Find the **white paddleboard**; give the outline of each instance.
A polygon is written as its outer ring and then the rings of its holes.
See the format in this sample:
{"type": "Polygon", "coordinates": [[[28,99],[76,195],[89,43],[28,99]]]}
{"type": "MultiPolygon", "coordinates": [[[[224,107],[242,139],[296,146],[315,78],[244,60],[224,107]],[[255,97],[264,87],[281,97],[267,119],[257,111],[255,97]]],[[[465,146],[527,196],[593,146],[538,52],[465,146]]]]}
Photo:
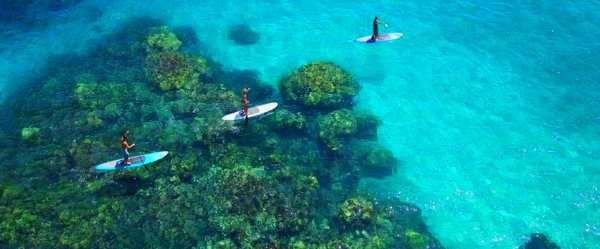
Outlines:
{"type": "Polygon", "coordinates": [[[377,40],[371,40],[372,36],[367,36],[359,38],[356,39],[355,42],[362,43],[374,43],[387,42],[392,41],[398,39],[403,36],[403,33],[385,33],[387,34],[382,34],[378,36],[377,40]]]}
{"type": "Polygon", "coordinates": [[[130,157],[129,159],[131,164],[127,165],[123,164],[123,159],[115,160],[98,165],[94,168],[99,171],[109,171],[125,169],[135,168],[147,165],[157,161],[165,157],[168,153],[168,151],[157,152],[138,156],[130,157]]]}
{"type": "MultiPolygon", "coordinates": [[[[254,107],[248,109],[248,118],[250,118],[258,116],[270,111],[274,109],[279,105],[275,102],[271,102],[273,103],[270,103],[254,107]]],[[[237,111],[239,112],[232,113],[222,117],[222,120],[228,121],[232,121],[244,119],[243,111],[237,111]]]]}

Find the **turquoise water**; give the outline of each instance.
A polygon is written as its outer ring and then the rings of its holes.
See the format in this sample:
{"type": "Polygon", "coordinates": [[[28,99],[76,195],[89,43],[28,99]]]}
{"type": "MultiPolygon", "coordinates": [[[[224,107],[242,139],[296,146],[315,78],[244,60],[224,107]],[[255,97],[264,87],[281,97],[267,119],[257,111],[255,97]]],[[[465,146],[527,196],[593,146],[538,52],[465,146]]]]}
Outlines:
{"type": "Polygon", "coordinates": [[[600,39],[600,1],[565,2],[544,0],[535,2],[465,1],[450,3],[443,1],[282,1],[213,1],[209,2],[135,1],[83,1],[72,8],[61,11],[33,30],[10,30],[0,41],[0,82],[4,101],[10,100],[10,89],[21,85],[5,85],[12,79],[29,75],[50,55],[71,52],[84,53],[89,41],[109,32],[130,16],[149,15],[169,20],[170,25],[189,25],[195,29],[207,55],[231,68],[256,70],[265,82],[276,86],[279,79],[305,63],[317,60],[330,60],[351,72],[364,87],[357,99],[358,109],[372,112],[383,120],[378,139],[401,160],[401,173],[391,178],[363,182],[364,187],[388,196],[410,201],[421,207],[432,231],[448,248],[510,248],[521,244],[528,232],[544,232],[560,245],[567,248],[600,248],[600,192],[600,39]],[[374,14],[391,26],[379,32],[402,32],[405,36],[392,44],[353,44],[352,38],[369,35],[374,14]],[[225,37],[228,26],[246,23],[261,35],[259,43],[251,46],[237,46],[225,37]]]}

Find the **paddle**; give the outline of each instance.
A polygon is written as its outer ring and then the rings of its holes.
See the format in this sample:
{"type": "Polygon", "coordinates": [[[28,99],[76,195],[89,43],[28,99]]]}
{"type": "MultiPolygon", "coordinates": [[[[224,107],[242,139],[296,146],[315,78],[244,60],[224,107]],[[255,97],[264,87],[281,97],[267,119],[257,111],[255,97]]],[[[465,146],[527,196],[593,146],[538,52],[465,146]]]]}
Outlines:
{"type": "MultiPolygon", "coordinates": [[[[145,164],[144,162],[145,158],[145,157],[140,158],[143,159],[141,161],[144,167],[148,170],[149,170],[145,164]]],[[[131,134],[130,136],[132,137],[131,134]]],[[[133,138],[132,139],[133,141],[133,138]]]]}
{"type": "Polygon", "coordinates": [[[378,24],[383,24],[386,28],[389,26],[387,25],[389,24],[378,21],[378,24]]]}
{"type": "Polygon", "coordinates": [[[149,170],[147,167],[144,162],[144,158],[143,157],[142,162],[143,166],[148,170],[149,170]]]}

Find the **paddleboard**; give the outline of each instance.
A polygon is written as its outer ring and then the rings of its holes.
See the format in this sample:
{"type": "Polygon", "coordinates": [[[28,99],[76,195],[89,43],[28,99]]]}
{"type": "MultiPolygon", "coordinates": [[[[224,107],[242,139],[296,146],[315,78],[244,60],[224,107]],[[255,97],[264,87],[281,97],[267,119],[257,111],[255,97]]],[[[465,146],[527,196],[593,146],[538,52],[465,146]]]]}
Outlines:
{"type": "Polygon", "coordinates": [[[160,151],[162,152],[157,152],[138,156],[130,157],[131,164],[127,165],[123,164],[123,159],[114,160],[109,162],[104,163],[96,166],[95,169],[99,171],[111,171],[118,170],[135,168],[139,167],[144,166],[157,161],[165,157],[169,153],[166,151],[160,151]]]}
{"type": "Polygon", "coordinates": [[[379,35],[378,40],[371,40],[372,36],[367,36],[359,38],[356,39],[355,42],[362,43],[374,43],[387,42],[392,41],[398,39],[404,35],[401,33],[388,33],[379,35]]]}
{"type": "MultiPolygon", "coordinates": [[[[248,109],[248,118],[250,118],[261,115],[274,109],[279,105],[275,102],[271,102],[273,103],[270,103],[254,107],[248,109]]],[[[232,113],[222,117],[222,120],[228,121],[232,121],[244,119],[246,118],[242,115],[242,111],[237,111],[239,112],[232,113]]]]}

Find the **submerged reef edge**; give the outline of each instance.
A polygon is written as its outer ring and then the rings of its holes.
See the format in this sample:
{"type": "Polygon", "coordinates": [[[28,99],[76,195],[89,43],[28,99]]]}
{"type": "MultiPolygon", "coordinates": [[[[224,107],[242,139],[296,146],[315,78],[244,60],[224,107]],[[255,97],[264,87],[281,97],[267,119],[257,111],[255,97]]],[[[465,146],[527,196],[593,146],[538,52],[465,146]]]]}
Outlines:
{"type": "Polygon", "coordinates": [[[402,164],[390,151],[377,143],[377,129],[382,123],[376,116],[353,111],[352,100],[361,90],[351,73],[331,62],[311,62],[282,77],[278,85],[279,91],[261,81],[251,71],[225,70],[223,66],[204,55],[192,27],[168,27],[163,21],[141,16],[123,23],[120,28],[93,42],[89,53],[57,55],[49,59],[41,73],[24,88],[16,92],[1,110],[12,122],[2,122],[0,153],[0,244],[10,247],[61,248],[150,248],[442,248],[440,242],[429,232],[418,207],[395,198],[380,199],[358,187],[360,179],[388,177],[395,174],[402,164]],[[167,149],[170,156],[154,164],[134,170],[99,173],[92,166],[120,157],[119,138],[127,130],[131,130],[132,156],[167,149]],[[279,108],[259,119],[236,123],[222,121],[221,116],[241,109],[241,88],[250,87],[249,99],[258,101],[281,100],[279,108]]]}

